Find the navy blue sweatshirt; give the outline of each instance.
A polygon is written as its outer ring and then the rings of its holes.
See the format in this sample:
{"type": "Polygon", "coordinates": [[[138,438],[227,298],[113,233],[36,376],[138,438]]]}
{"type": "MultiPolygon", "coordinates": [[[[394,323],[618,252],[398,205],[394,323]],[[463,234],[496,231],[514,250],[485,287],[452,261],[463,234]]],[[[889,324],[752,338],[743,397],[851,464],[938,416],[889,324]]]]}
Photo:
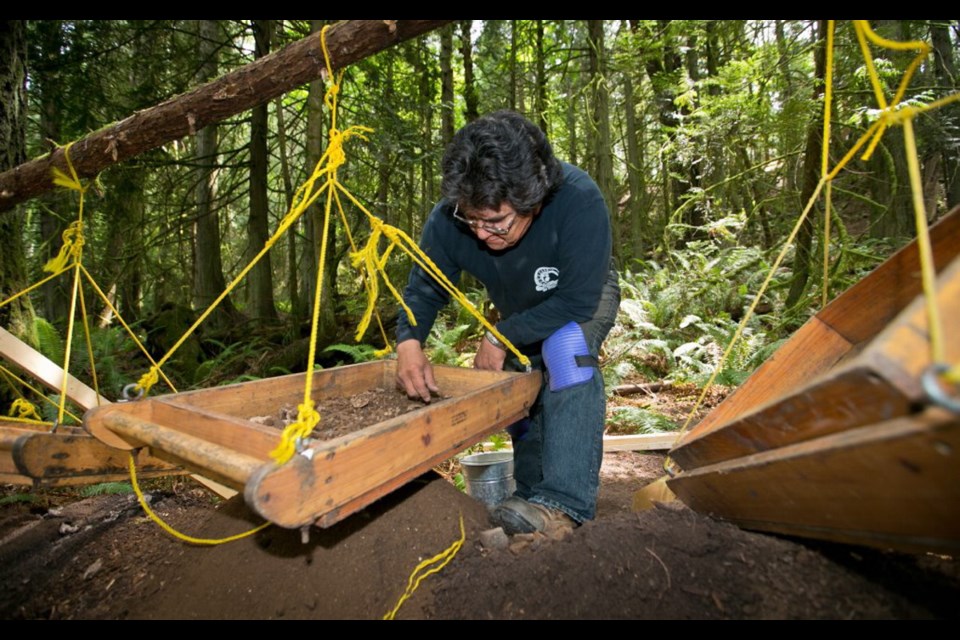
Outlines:
{"type": "MultiPolygon", "coordinates": [[[[490,249],[465,225],[452,217],[453,205],[442,201],[432,211],[424,227],[420,247],[453,283],[458,283],[462,272],[470,273],[486,287],[489,296],[502,316],[496,328],[524,353],[531,355],[539,350],[540,342],[570,321],[583,322],[589,320],[597,307],[611,261],[611,234],[609,214],[598,186],[585,171],[563,162],[563,183],[548,200],[518,243],[508,249],[497,251],[490,249]]],[[[419,267],[414,265],[403,297],[417,320],[417,327],[411,326],[404,311],[400,312],[397,334],[398,343],[413,338],[424,344],[438,312],[450,298],[436,282],[419,267]]]]}

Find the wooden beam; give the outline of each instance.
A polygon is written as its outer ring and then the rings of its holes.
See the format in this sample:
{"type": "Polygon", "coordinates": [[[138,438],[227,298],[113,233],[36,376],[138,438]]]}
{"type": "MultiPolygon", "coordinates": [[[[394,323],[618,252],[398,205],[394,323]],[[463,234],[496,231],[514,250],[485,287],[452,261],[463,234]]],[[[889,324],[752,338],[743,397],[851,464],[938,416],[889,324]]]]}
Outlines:
{"type": "Polygon", "coordinates": [[[679,432],[668,432],[664,433],[626,435],[603,435],[603,452],[622,451],[642,451],[669,450],[675,445],[679,432]]]}
{"type": "MultiPolygon", "coordinates": [[[[853,357],[921,292],[917,244],[914,240],[888,259],[862,280],[840,295],[796,332],[733,393],[683,436],[681,444],[700,437],[801,387],[812,379],[825,373],[844,360],[853,357]]],[[[960,207],[956,207],[930,228],[932,252],[938,273],[960,253],[960,207]]]]}
{"type": "MultiPolygon", "coordinates": [[[[0,326],[0,356],[4,357],[32,375],[52,390],[59,391],[63,382],[63,370],[61,366],[56,364],[0,326]]],[[[68,375],[65,396],[85,410],[96,406],[110,404],[110,400],[97,394],[94,390],[80,381],[72,375],[68,375]]]]}
{"type": "Polygon", "coordinates": [[[786,447],[687,471],[668,481],[669,488],[685,503],[697,511],[733,521],[744,528],[915,552],[932,551],[956,555],[960,548],[960,419],[941,409],[929,409],[925,413],[855,429],[786,447]]]}
{"type": "MultiPolygon", "coordinates": [[[[906,415],[929,403],[920,381],[922,374],[932,363],[925,298],[920,295],[904,310],[856,357],[778,399],[693,438],[685,438],[670,455],[685,470],[795,443],[833,433],[906,415]]],[[[960,324],[956,320],[960,315],[960,255],[937,278],[936,304],[943,318],[945,355],[948,364],[960,360],[960,324]]]]}
{"type": "MultiPolygon", "coordinates": [[[[326,527],[355,512],[451,456],[527,415],[540,388],[541,378],[539,372],[520,374],[475,371],[449,367],[434,367],[438,384],[442,389],[451,388],[467,377],[477,380],[474,391],[377,424],[351,434],[313,445],[311,459],[299,455],[282,466],[264,465],[248,483],[244,493],[247,504],[260,515],[280,526],[294,528],[313,523],[326,527]],[[501,380],[493,386],[487,382],[492,377],[501,380]]],[[[382,362],[383,367],[395,367],[395,362],[382,362]]]]}
{"type": "MultiPolygon", "coordinates": [[[[69,152],[72,163],[80,178],[93,177],[109,166],[188,135],[193,135],[202,128],[268,101],[321,76],[326,68],[318,34],[313,34],[284,48],[199,87],[156,106],[136,113],[118,123],[107,126],[76,141],[69,152]]],[[[326,39],[333,69],[337,70],[389,47],[444,25],[451,20],[357,20],[337,24],[329,30],[326,39]]],[[[53,188],[51,173],[53,167],[67,171],[63,149],[61,148],[0,174],[0,212],[8,210],[17,204],[53,188]]]]}
{"type": "Polygon", "coordinates": [[[252,475],[265,461],[232,450],[166,426],[157,424],[123,412],[114,412],[104,417],[103,422],[105,426],[125,439],[140,446],[148,445],[155,456],[173,463],[197,469],[219,482],[223,482],[234,488],[241,488],[252,475]]]}

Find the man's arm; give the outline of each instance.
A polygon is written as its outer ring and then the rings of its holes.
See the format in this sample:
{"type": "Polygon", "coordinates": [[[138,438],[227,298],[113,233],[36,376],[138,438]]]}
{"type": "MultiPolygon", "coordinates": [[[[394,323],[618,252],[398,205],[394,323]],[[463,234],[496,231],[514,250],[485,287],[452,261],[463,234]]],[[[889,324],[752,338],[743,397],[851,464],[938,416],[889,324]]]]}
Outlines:
{"type": "MultiPolygon", "coordinates": [[[[449,296],[432,277],[427,274],[418,266],[414,266],[404,292],[404,301],[409,307],[416,321],[416,326],[412,326],[403,309],[399,313],[397,333],[397,386],[411,398],[419,398],[426,403],[430,402],[432,394],[439,394],[432,367],[422,350],[422,345],[429,334],[438,312],[449,300],[449,296]]],[[[431,213],[422,235],[420,246],[448,278],[455,282],[459,277],[460,270],[445,254],[436,219],[441,214],[439,204],[431,213]]]]}

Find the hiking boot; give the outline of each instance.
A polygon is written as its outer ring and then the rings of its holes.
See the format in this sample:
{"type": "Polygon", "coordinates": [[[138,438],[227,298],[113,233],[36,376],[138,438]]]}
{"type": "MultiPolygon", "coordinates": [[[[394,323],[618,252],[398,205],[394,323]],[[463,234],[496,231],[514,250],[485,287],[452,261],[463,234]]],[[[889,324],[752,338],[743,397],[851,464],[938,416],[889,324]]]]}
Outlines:
{"type": "Polygon", "coordinates": [[[495,525],[501,526],[506,534],[513,535],[524,533],[542,532],[552,537],[570,532],[578,524],[571,517],[559,510],[536,504],[514,496],[501,503],[491,514],[491,519],[495,525]]]}

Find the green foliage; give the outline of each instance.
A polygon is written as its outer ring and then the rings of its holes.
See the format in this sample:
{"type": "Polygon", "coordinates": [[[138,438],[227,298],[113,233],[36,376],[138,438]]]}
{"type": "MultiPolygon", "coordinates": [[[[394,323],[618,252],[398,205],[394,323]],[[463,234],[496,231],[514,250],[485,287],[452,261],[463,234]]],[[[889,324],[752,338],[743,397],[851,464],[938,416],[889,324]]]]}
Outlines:
{"type": "Polygon", "coordinates": [[[489,441],[492,445],[492,451],[498,451],[506,449],[511,446],[511,440],[508,434],[502,433],[497,433],[490,436],[489,441]]]}
{"type": "Polygon", "coordinates": [[[465,493],[466,491],[466,483],[463,475],[460,471],[454,475],[453,480],[454,485],[460,492],[465,493]]]}
{"type": "Polygon", "coordinates": [[[324,348],[321,353],[342,353],[350,357],[352,363],[360,363],[372,361],[375,357],[376,348],[371,345],[365,344],[351,344],[337,343],[324,348]]]}
{"type": "Polygon", "coordinates": [[[470,329],[470,325],[466,324],[457,325],[447,330],[442,322],[438,321],[428,337],[426,345],[429,359],[436,364],[456,366],[462,364],[465,356],[459,351],[458,347],[470,329]]]}
{"type": "MultiPolygon", "coordinates": [[[[608,338],[606,350],[610,355],[603,366],[614,375],[607,374],[610,381],[637,374],[649,379],[688,381],[704,384],[715,369],[739,326],[733,318],[742,316],[752,299],[751,291],[758,286],[768,266],[762,252],[756,249],[733,246],[722,247],[719,240],[690,242],[687,248],[670,252],[670,269],[651,261],[634,262],[635,271],[624,271],[621,280],[622,299],[617,325],[608,338]]],[[[768,353],[767,346],[777,337],[770,334],[761,317],[754,317],[731,352],[720,375],[724,381],[741,381],[763,361],[758,355],[768,353]]]]}
{"type": "Polygon", "coordinates": [[[6,496],[0,497],[0,506],[10,504],[24,503],[27,504],[36,504],[43,500],[35,494],[29,493],[15,493],[6,496]]]}
{"type": "Polygon", "coordinates": [[[64,340],[57,328],[43,318],[38,316],[34,320],[34,335],[36,339],[36,349],[53,362],[61,366],[63,365],[66,349],[64,340]]]}
{"type": "Polygon", "coordinates": [[[640,434],[657,433],[667,431],[677,431],[681,426],[662,414],[645,409],[631,406],[614,408],[611,415],[607,420],[608,426],[614,429],[619,433],[640,434]]]}
{"type": "Polygon", "coordinates": [[[80,495],[84,497],[90,497],[103,495],[126,494],[133,494],[133,489],[130,483],[124,482],[106,482],[87,486],[80,491],[80,495]]]}

